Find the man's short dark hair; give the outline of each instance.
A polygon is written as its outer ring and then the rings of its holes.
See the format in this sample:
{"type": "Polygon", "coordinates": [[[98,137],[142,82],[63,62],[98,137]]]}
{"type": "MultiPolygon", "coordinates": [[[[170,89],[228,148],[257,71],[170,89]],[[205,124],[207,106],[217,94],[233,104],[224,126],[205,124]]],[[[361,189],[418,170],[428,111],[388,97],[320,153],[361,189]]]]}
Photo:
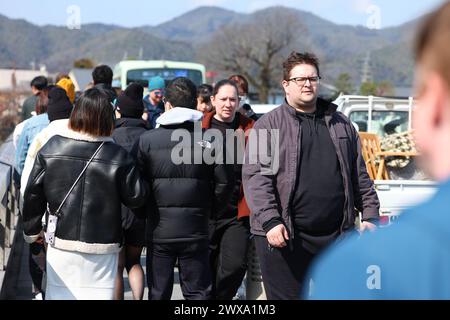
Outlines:
{"type": "Polygon", "coordinates": [[[33,79],[30,84],[31,87],[35,87],[38,90],[43,90],[46,86],[47,88],[48,83],[47,78],[43,76],[38,76],[33,79]]]}
{"type": "Polygon", "coordinates": [[[181,107],[193,109],[196,109],[197,101],[197,89],[195,85],[192,81],[187,78],[183,77],[178,77],[170,81],[166,88],[165,95],[165,99],[174,107],[181,107]]]}
{"type": "Polygon", "coordinates": [[[93,79],[94,85],[99,84],[104,84],[111,85],[112,83],[113,76],[113,72],[111,68],[109,66],[105,65],[100,65],[95,68],[92,73],[92,77],[93,79]]]}
{"type": "Polygon", "coordinates": [[[306,64],[313,65],[317,70],[318,76],[320,76],[319,64],[319,60],[318,59],[314,54],[306,52],[305,53],[301,53],[294,51],[289,55],[289,56],[283,63],[283,79],[287,81],[290,77],[290,74],[293,68],[298,65],[302,64],[306,64]]]}

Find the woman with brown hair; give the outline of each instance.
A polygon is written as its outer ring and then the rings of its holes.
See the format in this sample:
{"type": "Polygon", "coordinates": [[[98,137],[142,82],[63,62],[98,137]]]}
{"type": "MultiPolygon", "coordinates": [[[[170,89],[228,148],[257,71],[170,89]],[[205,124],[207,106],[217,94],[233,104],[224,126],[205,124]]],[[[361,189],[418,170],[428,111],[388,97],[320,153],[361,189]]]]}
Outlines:
{"type": "Polygon", "coordinates": [[[234,167],[234,185],[230,199],[226,205],[214,211],[214,218],[210,222],[210,260],[213,277],[213,298],[219,300],[231,300],[235,295],[245,275],[247,267],[247,254],[250,234],[249,227],[249,210],[245,200],[241,181],[242,164],[247,132],[253,127],[254,121],[236,111],[239,105],[238,87],[234,81],[225,79],[220,81],[215,85],[211,98],[214,111],[205,114],[202,123],[204,129],[216,129],[220,131],[227,146],[233,146],[233,150],[225,150],[229,154],[233,154],[233,163],[227,163],[234,167]],[[232,145],[227,142],[229,138],[234,139],[232,145]]]}
{"type": "Polygon", "coordinates": [[[149,187],[141,178],[133,160],[125,150],[113,142],[111,136],[114,125],[112,108],[108,96],[99,89],[93,88],[85,92],[76,103],[71,115],[67,132],[52,137],[38,152],[24,195],[23,219],[25,240],[31,243],[39,239],[42,227],[41,218],[46,212],[46,239],[48,243],[47,260],[47,299],[113,299],[114,285],[122,236],[121,203],[133,209],[139,207],[145,202],[149,187]]]}

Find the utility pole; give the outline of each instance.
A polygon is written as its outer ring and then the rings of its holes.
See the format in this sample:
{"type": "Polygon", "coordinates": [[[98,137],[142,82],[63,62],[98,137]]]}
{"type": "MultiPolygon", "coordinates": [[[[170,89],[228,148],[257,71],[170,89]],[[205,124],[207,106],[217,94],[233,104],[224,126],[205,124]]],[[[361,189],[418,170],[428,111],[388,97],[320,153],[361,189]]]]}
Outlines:
{"type": "Polygon", "coordinates": [[[371,69],[371,55],[370,51],[369,51],[363,61],[361,73],[361,83],[370,82],[374,81],[373,80],[373,75],[371,69]]]}

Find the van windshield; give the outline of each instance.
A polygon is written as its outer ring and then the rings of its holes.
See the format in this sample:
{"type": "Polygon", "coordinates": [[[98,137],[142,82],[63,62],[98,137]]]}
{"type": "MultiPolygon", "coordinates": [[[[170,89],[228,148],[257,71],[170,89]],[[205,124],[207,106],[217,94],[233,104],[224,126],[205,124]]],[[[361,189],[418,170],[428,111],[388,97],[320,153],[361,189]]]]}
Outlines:
{"type": "Polygon", "coordinates": [[[202,74],[200,70],[185,69],[177,68],[179,69],[169,68],[152,68],[150,69],[143,69],[129,70],[127,73],[127,79],[126,83],[127,85],[133,82],[139,83],[145,87],[149,87],[148,86],[149,79],[155,76],[159,76],[163,78],[166,82],[174,78],[179,77],[186,77],[193,81],[196,86],[202,85],[202,74]]]}

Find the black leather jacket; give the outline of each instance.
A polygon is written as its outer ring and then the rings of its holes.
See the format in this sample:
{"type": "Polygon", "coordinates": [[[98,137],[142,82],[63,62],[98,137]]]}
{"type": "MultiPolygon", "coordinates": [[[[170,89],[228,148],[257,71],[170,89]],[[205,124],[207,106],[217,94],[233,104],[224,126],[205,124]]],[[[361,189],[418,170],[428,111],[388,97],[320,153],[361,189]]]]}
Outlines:
{"type": "Polygon", "coordinates": [[[119,252],[122,237],[121,218],[121,202],[132,209],[143,205],[148,194],[148,186],[142,179],[131,156],[120,146],[112,142],[112,138],[95,138],[69,130],[65,136],[54,136],[46,143],[38,153],[24,195],[23,219],[25,239],[29,242],[36,240],[42,228],[41,219],[44,214],[47,202],[52,212],[56,210],[82,170],[102,141],[108,141],[102,147],[67,199],[61,210],[62,215],[58,221],[55,237],[55,248],[85,253],[100,254],[119,252]]]}

